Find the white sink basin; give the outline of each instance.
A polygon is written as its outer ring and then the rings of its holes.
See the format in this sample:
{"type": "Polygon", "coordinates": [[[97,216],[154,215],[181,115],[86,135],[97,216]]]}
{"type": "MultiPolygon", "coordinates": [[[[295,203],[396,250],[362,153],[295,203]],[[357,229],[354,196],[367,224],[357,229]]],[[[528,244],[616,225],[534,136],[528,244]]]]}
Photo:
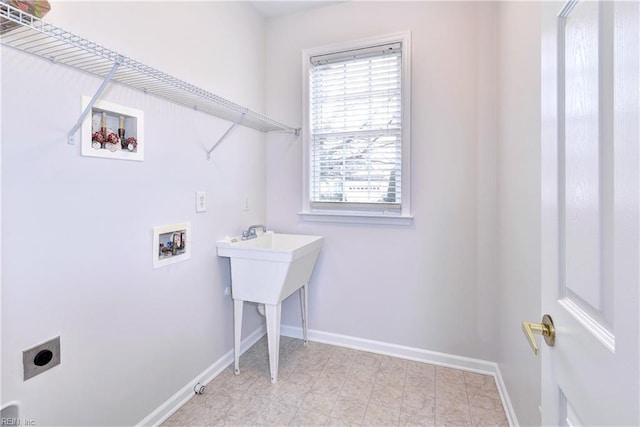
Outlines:
{"type": "Polygon", "coordinates": [[[266,304],[278,304],[296,290],[308,283],[323,241],[323,237],[316,236],[274,233],[269,231],[253,239],[243,241],[238,237],[217,241],[218,256],[229,257],[231,262],[232,290],[232,297],[240,300],[266,304]]]}
{"type": "Polygon", "coordinates": [[[217,242],[218,255],[224,257],[250,259],[271,261],[290,262],[310,253],[319,251],[323,242],[323,237],[317,236],[273,233],[275,232],[269,231],[253,239],[247,240],[243,240],[239,237],[228,238],[217,242]]]}
{"type": "Polygon", "coordinates": [[[278,357],[279,347],[281,302],[295,291],[300,289],[304,340],[307,344],[307,286],[323,243],[323,236],[302,235],[267,232],[249,240],[241,240],[240,236],[217,241],[218,256],[230,258],[232,299],[234,299],[234,334],[235,372],[239,373],[239,360],[243,303],[247,301],[264,304],[268,339],[271,379],[274,384],[277,380],[278,357]]]}

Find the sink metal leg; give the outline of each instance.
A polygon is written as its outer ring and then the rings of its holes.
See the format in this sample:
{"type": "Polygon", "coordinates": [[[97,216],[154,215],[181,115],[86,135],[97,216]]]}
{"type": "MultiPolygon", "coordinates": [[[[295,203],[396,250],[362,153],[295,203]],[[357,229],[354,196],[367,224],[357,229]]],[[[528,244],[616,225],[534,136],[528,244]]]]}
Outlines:
{"type": "Polygon", "coordinates": [[[280,339],[281,304],[282,303],[276,304],[265,304],[265,312],[267,331],[268,347],[271,383],[276,383],[278,378],[279,345],[280,339]]]}
{"type": "Polygon", "coordinates": [[[300,288],[300,296],[302,319],[302,325],[304,345],[308,347],[308,335],[307,331],[308,325],[308,319],[307,315],[308,311],[308,290],[306,284],[300,288]]]}
{"type": "Polygon", "coordinates": [[[242,320],[243,310],[243,300],[238,300],[234,299],[234,371],[236,376],[240,373],[239,366],[240,349],[241,341],[242,320]]]}

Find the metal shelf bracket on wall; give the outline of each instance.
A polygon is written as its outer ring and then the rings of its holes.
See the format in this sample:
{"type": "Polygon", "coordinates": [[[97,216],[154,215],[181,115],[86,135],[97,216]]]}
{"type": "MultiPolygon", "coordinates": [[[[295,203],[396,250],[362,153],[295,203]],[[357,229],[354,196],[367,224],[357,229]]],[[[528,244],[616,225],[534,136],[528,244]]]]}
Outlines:
{"type": "Polygon", "coordinates": [[[102,83],[92,98],[89,103],[81,114],[78,120],[68,134],[68,144],[75,145],[75,135],[77,131],[82,125],[83,122],[86,117],[92,110],[93,106],[100,96],[112,78],[118,68],[122,63],[122,56],[114,64],[111,70],[102,83]]]}
{"type": "Polygon", "coordinates": [[[227,130],[218,140],[208,151],[207,154],[207,160],[211,160],[211,154],[216,147],[224,140],[237,125],[241,124],[247,112],[245,111],[239,116],[227,130]]]}
{"type": "Polygon", "coordinates": [[[185,81],[172,76],[42,20],[15,7],[6,0],[0,0],[0,41],[3,45],[104,79],[102,84],[76,124],[69,133],[67,139],[70,145],[75,143],[75,135],[92,107],[109,82],[114,82],[198,111],[233,122],[231,127],[207,154],[209,158],[213,149],[239,124],[265,133],[278,132],[300,135],[300,129],[279,122],[267,116],[249,109],[185,81]]]}

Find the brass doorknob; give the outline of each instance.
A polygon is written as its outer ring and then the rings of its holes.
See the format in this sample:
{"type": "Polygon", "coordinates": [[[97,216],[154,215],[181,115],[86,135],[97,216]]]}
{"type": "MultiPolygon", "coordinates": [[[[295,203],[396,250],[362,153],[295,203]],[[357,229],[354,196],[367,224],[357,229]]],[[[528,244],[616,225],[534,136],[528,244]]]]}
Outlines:
{"type": "Polygon", "coordinates": [[[539,350],[533,334],[539,334],[543,336],[547,345],[554,346],[555,342],[555,328],[552,319],[549,315],[545,314],[542,319],[542,323],[522,322],[522,329],[530,344],[535,355],[537,355],[539,350]]]}

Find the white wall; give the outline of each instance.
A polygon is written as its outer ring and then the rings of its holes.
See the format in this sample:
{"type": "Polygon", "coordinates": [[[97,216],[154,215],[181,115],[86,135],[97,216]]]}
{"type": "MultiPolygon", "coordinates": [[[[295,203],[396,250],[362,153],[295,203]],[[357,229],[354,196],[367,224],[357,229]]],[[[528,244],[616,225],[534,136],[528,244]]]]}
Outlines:
{"type": "Polygon", "coordinates": [[[541,318],[540,251],[540,64],[541,5],[536,2],[501,2],[498,15],[499,35],[499,136],[498,159],[499,271],[498,280],[499,286],[498,317],[499,333],[496,339],[498,349],[497,360],[521,425],[540,425],[540,358],[535,356],[524,338],[521,328],[522,320],[537,321],[541,318]]]}
{"type": "MultiPolygon", "coordinates": [[[[133,162],[82,157],[78,146],[68,146],[65,136],[80,115],[80,96],[93,94],[101,82],[96,78],[2,47],[2,402],[21,401],[21,417],[34,420],[38,425],[132,425],[145,417],[232,348],[232,300],[222,294],[229,282],[228,261],[216,258],[215,239],[240,232],[247,224],[265,221],[265,135],[240,127],[214,151],[212,161],[206,161],[206,151],[227,128],[230,123],[112,84],[101,99],[145,111],[145,162],[133,162]],[[152,226],[184,221],[192,222],[192,259],[157,270],[152,269],[152,226]],[[22,350],[60,334],[62,364],[23,383],[22,376],[22,350]],[[195,214],[195,191],[208,191],[209,212],[195,214]],[[251,210],[241,210],[248,195],[251,210]]],[[[55,2],[46,20],[247,106],[265,110],[264,22],[247,3],[55,2]]],[[[251,310],[246,310],[245,331],[255,330],[263,321],[251,310]]]]}
{"type": "MultiPolygon", "coordinates": [[[[410,227],[319,223],[305,223],[297,215],[301,208],[301,143],[299,139],[268,138],[267,159],[267,208],[268,226],[278,231],[318,234],[325,236],[325,244],[311,282],[309,327],[321,331],[459,355],[493,360],[495,338],[486,334],[495,323],[495,308],[489,304],[495,300],[495,191],[495,69],[495,45],[494,4],[477,2],[347,2],[270,20],[267,24],[267,110],[270,115],[294,124],[301,124],[301,52],[305,48],[408,30],[412,31],[412,212],[415,219],[410,227]]],[[[300,326],[299,304],[293,299],[283,305],[283,324],[300,326]]]]}

